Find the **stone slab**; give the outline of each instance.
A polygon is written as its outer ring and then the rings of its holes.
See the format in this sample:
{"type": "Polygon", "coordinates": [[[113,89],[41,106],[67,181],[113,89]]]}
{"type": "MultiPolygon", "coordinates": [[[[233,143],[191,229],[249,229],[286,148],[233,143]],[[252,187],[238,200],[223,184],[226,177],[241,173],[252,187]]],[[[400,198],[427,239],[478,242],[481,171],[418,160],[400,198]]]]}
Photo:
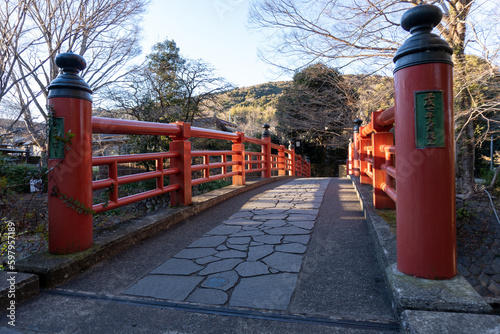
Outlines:
{"type": "Polygon", "coordinates": [[[286,242],[292,242],[290,243],[297,242],[305,245],[309,242],[310,236],[308,235],[288,235],[286,236],[285,236],[283,241],[286,242]]]}
{"type": "Polygon", "coordinates": [[[236,233],[240,231],[242,227],[238,226],[224,225],[221,225],[217,226],[205,234],[210,235],[228,235],[236,233]]]}
{"type": "Polygon", "coordinates": [[[182,250],[175,255],[174,256],[175,258],[192,259],[196,259],[205,257],[213,255],[218,252],[215,249],[211,248],[190,248],[182,250]]]}
{"type": "Polygon", "coordinates": [[[158,267],[151,272],[151,274],[155,274],[178,275],[189,275],[198,271],[205,267],[198,265],[194,263],[190,260],[184,259],[179,259],[173,258],[168,260],[158,267]]]}
{"type": "Polygon", "coordinates": [[[304,229],[310,230],[314,227],[315,223],[315,221],[290,221],[290,224],[297,227],[304,229]]]}
{"type": "Polygon", "coordinates": [[[153,275],[149,275],[141,279],[135,284],[123,292],[124,294],[151,297],[179,301],[183,301],[196,287],[203,279],[202,277],[188,276],[153,275]]]}
{"type": "Polygon", "coordinates": [[[269,274],[269,270],[268,266],[262,263],[257,261],[253,262],[249,261],[245,261],[245,262],[239,264],[235,269],[238,273],[240,276],[245,277],[257,276],[262,275],[269,274]]]}
{"type": "Polygon", "coordinates": [[[500,316],[494,315],[439,312],[405,310],[401,315],[402,323],[404,329],[406,333],[415,334],[461,334],[482,333],[487,334],[500,333],[500,316]]]}
{"type": "Polygon", "coordinates": [[[248,254],[247,261],[256,261],[261,259],[269,255],[274,252],[274,247],[271,245],[263,245],[261,246],[253,246],[248,249],[248,254]]]}
{"type": "Polygon", "coordinates": [[[265,309],[286,310],[289,303],[297,282],[297,274],[281,273],[283,274],[273,274],[256,277],[242,278],[240,282],[235,288],[229,302],[230,306],[248,307],[253,308],[265,309]]]}
{"type": "Polygon", "coordinates": [[[291,243],[287,244],[277,245],[275,249],[278,251],[288,253],[304,254],[307,249],[306,246],[300,243],[291,243]]]}
{"type": "Polygon", "coordinates": [[[283,237],[284,236],[278,235],[263,235],[265,236],[261,236],[255,237],[252,239],[256,242],[258,242],[268,244],[280,244],[283,237]]]}
{"type": "Polygon", "coordinates": [[[297,235],[308,234],[311,232],[308,230],[304,229],[293,226],[289,226],[287,227],[279,227],[266,230],[266,233],[274,235],[297,235]]]}
{"type": "Polygon", "coordinates": [[[246,252],[244,252],[236,250],[225,250],[227,251],[222,251],[218,253],[215,254],[216,257],[227,259],[230,258],[246,258],[247,256],[246,252]]]}
{"type": "Polygon", "coordinates": [[[237,265],[243,261],[244,260],[238,259],[226,259],[220,261],[209,263],[205,269],[199,272],[199,275],[208,275],[221,272],[228,271],[234,269],[237,265]]]}
{"type": "Polygon", "coordinates": [[[276,252],[261,260],[265,263],[271,267],[279,270],[285,272],[291,272],[295,273],[300,271],[301,266],[303,257],[300,255],[286,253],[280,252],[276,252]]]}
{"type": "Polygon", "coordinates": [[[228,295],[224,291],[209,289],[197,288],[189,297],[186,301],[190,302],[206,304],[218,305],[222,305],[226,303],[228,299],[228,295]]]}
{"type": "Polygon", "coordinates": [[[220,245],[226,241],[227,237],[225,236],[206,236],[208,237],[203,237],[195,241],[188,246],[188,248],[201,248],[216,247],[220,245]]]}

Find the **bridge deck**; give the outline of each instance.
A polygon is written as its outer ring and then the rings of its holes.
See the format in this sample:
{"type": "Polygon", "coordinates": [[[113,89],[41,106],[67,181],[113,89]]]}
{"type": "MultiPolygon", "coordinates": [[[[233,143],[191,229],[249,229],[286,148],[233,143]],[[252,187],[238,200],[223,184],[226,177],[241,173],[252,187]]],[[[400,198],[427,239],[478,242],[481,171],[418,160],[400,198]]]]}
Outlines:
{"type": "MultiPolygon", "coordinates": [[[[124,333],[145,332],[228,333],[249,332],[302,333],[308,331],[319,333],[395,332],[400,328],[393,313],[360,206],[351,182],[346,179],[314,178],[281,181],[261,187],[222,203],[155,237],[145,241],[106,261],[57,288],[43,291],[39,296],[19,306],[17,311],[16,328],[46,333],[124,333]]],[[[7,325],[2,318],[0,326],[7,325]]]]}

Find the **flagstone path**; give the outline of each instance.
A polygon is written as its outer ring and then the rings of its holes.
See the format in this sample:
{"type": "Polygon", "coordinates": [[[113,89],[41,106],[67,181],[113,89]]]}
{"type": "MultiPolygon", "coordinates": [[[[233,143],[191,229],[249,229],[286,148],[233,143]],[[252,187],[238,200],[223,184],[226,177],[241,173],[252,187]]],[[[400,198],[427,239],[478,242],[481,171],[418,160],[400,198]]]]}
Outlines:
{"type": "Polygon", "coordinates": [[[149,273],[123,292],[123,294],[197,303],[281,310],[286,310],[296,285],[303,258],[327,187],[330,179],[298,179],[254,197],[239,211],[192,243],[149,273]]]}

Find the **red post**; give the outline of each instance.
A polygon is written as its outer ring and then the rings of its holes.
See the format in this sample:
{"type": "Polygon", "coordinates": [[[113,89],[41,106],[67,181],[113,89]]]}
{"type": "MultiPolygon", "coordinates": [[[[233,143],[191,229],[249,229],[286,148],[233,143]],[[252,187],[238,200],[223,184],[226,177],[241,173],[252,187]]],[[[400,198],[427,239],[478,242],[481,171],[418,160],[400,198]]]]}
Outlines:
{"type": "Polygon", "coordinates": [[[366,139],[361,137],[361,132],[363,128],[363,127],[360,128],[359,139],[359,169],[360,183],[363,184],[372,184],[372,179],[367,175],[366,171],[368,168],[368,164],[365,160],[368,156],[367,152],[365,148],[371,145],[371,139],[366,139]]]}
{"type": "Polygon", "coordinates": [[[398,51],[394,59],[395,65],[394,78],[395,82],[396,132],[397,231],[397,257],[398,269],[405,274],[428,279],[449,279],[456,275],[455,177],[454,160],[453,79],[451,55],[453,51],[445,41],[431,33],[432,28],[438,25],[442,17],[440,8],[430,5],[421,5],[408,10],[402,17],[402,27],[413,34],[398,51]]]}
{"type": "Polygon", "coordinates": [[[91,127],[92,105],[91,90],[88,84],[76,74],[86,67],[86,62],[81,56],[71,53],[64,53],[57,56],[55,62],[63,71],[49,86],[48,103],[51,115],[48,122],[49,130],[48,188],[49,192],[48,202],[49,220],[49,252],[53,254],[68,254],[82,251],[91,247],[93,242],[92,207],[92,131],[91,127]]]}
{"type": "Polygon", "coordinates": [[[278,155],[278,175],[280,176],[284,176],[286,175],[285,162],[285,147],[284,145],[280,145],[278,155]]]}
{"type": "Polygon", "coordinates": [[[170,199],[171,205],[183,205],[185,206],[191,204],[192,200],[192,192],[191,181],[192,177],[191,172],[191,144],[188,140],[191,136],[191,128],[189,123],[179,122],[175,123],[180,126],[182,130],[180,135],[171,138],[174,140],[170,143],[170,152],[175,152],[179,153],[179,157],[171,159],[171,167],[175,168],[176,166],[180,170],[178,174],[173,174],[170,178],[172,184],[179,184],[180,188],[176,191],[171,193],[171,197],[170,199]]]}
{"type": "Polygon", "coordinates": [[[353,174],[356,178],[360,176],[360,163],[359,159],[360,159],[359,143],[360,135],[359,130],[362,123],[361,119],[357,119],[353,122],[357,125],[354,127],[353,140],[353,174]]]}
{"type": "Polygon", "coordinates": [[[291,176],[295,177],[296,175],[296,156],[294,148],[293,141],[290,141],[289,144],[290,155],[291,167],[291,176]]]}
{"type": "Polygon", "coordinates": [[[383,191],[382,186],[386,181],[386,173],[381,168],[382,165],[386,163],[386,152],[380,149],[382,145],[393,145],[394,142],[392,133],[388,132],[381,132],[379,133],[372,133],[371,137],[373,150],[373,186],[374,190],[373,195],[373,204],[376,209],[395,209],[395,202],[383,191]]]}
{"type": "Polygon", "coordinates": [[[351,138],[350,141],[348,148],[348,159],[346,163],[347,163],[347,175],[353,175],[353,143],[351,138]]]}
{"type": "Polygon", "coordinates": [[[244,133],[238,132],[238,140],[233,142],[232,151],[236,152],[232,157],[233,162],[238,162],[238,164],[233,166],[234,171],[238,172],[238,175],[232,176],[232,185],[245,185],[245,154],[244,137],[244,133]]]}
{"type": "Polygon", "coordinates": [[[267,142],[266,143],[262,148],[262,153],[264,153],[265,167],[265,171],[262,172],[262,177],[265,178],[271,178],[272,165],[271,146],[271,135],[269,130],[270,126],[269,124],[266,124],[263,126],[265,130],[263,132],[262,139],[267,142]]]}

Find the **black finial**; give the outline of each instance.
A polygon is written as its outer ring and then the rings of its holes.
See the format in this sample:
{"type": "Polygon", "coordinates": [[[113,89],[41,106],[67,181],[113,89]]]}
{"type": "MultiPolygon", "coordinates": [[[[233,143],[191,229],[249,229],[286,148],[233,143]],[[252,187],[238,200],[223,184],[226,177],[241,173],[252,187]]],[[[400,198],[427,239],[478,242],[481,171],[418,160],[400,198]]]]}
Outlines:
{"type": "Polygon", "coordinates": [[[420,30],[424,32],[431,32],[433,28],[437,26],[440,22],[442,18],[442,11],[438,7],[431,5],[420,5],[410,9],[403,14],[401,21],[401,25],[403,29],[412,33],[413,34],[420,30]]]}
{"type": "Polygon", "coordinates": [[[412,8],[405,12],[401,21],[401,26],[412,34],[398,50],[393,60],[395,64],[395,72],[403,68],[416,65],[430,63],[446,63],[452,65],[451,55],[453,54],[453,49],[449,46],[447,42],[431,32],[433,28],[439,25],[443,15],[441,9],[433,5],[420,5],[412,8]]]}
{"type": "Polygon", "coordinates": [[[77,73],[85,69],[87,65],[85,59],[81,56],[77,54],[70,52],[67,53],[62,53],[56,56],[55,61],[56,65],[60,68],[66,73],[77,73]]]}
{"type": "Polygon", "coordinates": [[[91,95],[92,91],[89,86],[77,73],[86,68],[86,61],[82,56],[70,52],[60,54],[55,58],[55,62],[58,67],[62,68],[62,73],[60,73],[58,77],[54,79],[48,87],[49,93],[49,98],[62,97],[66,97],[82,99],[92,101],[91,95]]]}
{"type": "Polygon", "coordinates": [[[263,125],[264,130],[262,136],[263,137],[271,137],[271,134],[269,130],[270,126],[270,125],[266,123],[266,124],[263,125]]]}
{"type": "Polygon", "coordinates": [[[354,122],[356,125],[354,127],[354,131],[355,133],[359,133],[359,130],[361,125],[363,121],[359,119],[355,119],[357,120],[354,120],[354,122]]]}
{"type": "Polygon", "coordinates": [[[294,142],[295,141],[291,140],[289,142],[289,150],[295,149],[294,148],[294,142]]]}

